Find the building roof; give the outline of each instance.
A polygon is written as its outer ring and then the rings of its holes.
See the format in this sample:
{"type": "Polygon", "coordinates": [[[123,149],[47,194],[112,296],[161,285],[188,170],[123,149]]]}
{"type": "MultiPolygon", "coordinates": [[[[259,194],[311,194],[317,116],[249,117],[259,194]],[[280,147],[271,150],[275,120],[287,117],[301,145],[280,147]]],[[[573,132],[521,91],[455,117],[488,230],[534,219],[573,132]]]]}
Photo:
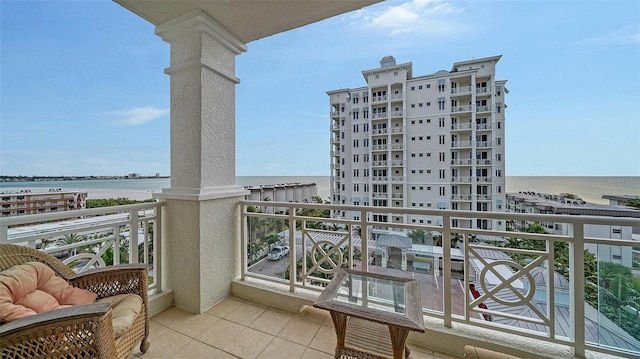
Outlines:
{"type": "Polygon", "coordinates": [[[601,197],[604,199],[606,199],[618,201],[627,201],[636,199],[640,199],[640,196],[638,195],[608,195],[606,194],[601,197]]]}
{"type": "Polygon", "coordinates": [[[521,192],[517,193],[507,193],[507,201],[523,202],[529,206],[534,207],[540,211],[556,214],[581,215],[605,216],[614,217],[627,217],[640,218],[640,210],[638,209],[622,205],[597,204],[591,203],[576,199],[570,199],[559,195],[531,192],[521,192]]]}
{"type": "Polygon", "coordinates": [[[377,247],[384,247],[407,248],[412,248],[413,244],[412,243],[412,239],[408,237],[398,235],[390,234],[386,234],[378,237],[377,241],[377,247]]]}

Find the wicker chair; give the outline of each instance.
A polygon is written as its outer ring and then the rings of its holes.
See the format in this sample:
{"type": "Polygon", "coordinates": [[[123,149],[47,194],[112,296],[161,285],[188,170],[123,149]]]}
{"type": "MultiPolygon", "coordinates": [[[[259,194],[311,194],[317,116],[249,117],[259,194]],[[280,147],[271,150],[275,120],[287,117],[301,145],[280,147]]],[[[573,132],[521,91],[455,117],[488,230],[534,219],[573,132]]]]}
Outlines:
{"type": "Polygon", "coordinates": [[[140,351],[144,353],[149,347],[149,327],[147,275],[147,267],[143,264],[127,264],[108,267],[77,274],[55,257],[41,251],[26,247],[6,244],[0,244],[0,272],[16,265],[36,261],[46,264],[59,276],[73,286],[85,289],[98,294],[98,299],[121,294],[137,294],[142,300],[143,307],[130,328],[119,337],[115,338],[112,323],[112,314],[111,303],[95,303],[54,310],[9,322],[0,326],[0,358],[46,357],[51,358],[128,358],[136,345],[140,342],[140,351]]]}

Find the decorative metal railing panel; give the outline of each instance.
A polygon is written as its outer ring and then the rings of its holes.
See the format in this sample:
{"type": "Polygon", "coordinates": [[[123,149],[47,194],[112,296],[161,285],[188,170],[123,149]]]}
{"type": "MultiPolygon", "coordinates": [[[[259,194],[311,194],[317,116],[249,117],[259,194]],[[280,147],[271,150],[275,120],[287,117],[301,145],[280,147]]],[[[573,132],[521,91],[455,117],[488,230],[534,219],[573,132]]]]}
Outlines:
{"type": "MultiPolygon", "coordinates": [[[[424,315],[440,318],[444,326],[451,327],[453,322],[466,323],[519,336],[569,345],[579,357],[588,349],[600,352],[640,356],[640,326],[618,325],[614,312],[634,319],[640,306],[634,307],[630,279],[626,279],[630,295],[613,301],[610,266],[621,257],[630,259],[617,267],[633,277],[631,255],[636,242],[631,239],[632,227],[640,227],[640,218],[622,218],[587,216],[465,211],[459,210],[349,206],[315,204],[275,203],[269,205],[287,208],[287,213],[279,215],[247,212],[247,208],[261,202],[242,201],[240,207],[243,224],[258,218],[278,216],[286,225],[277,232],[278,241],[291,247],[289,258],[281,262],[258,259],[249,263],[244,259],[242,278],[250,277],[287,284],[294,293],[299,289],[321,290],[340,266],[415,278],[420,283],[424,315]],[[275,265],[297,275],[285,276],[267,270],[275,265]],[[512,231],[520,223],[528,223],[527,231],[512,231]],[[621,231],[625,237],[604,235],[610,230],[621,231]],[[551,228],[564,228],[562,232],[544,233],[551,228]],[[313,213],[332,217],[313,218],[313,213]],[[608,280],[609,288],[598,287],[608,280]],[[619,308],[608,303],[621,303],[619,308]],[[615,342],[608,339],[616,336],[615,342]]],[[[243,247],[260,239],[244,231],[243,247]]],[[[361,203],[365,203],[367,197],[360,197],[361,203]]]]}
{"type": "Polygon", "coordinates": [[[0,243],[23,245],[42,250],[59,258],[77,272],[81,272],[114,264],[127,263],[145,263],[149,265],[149,290],[158,288],[161,278],[160,254],[161,246],[156,245],[161,241],[160,223],[162,203],[150,202],[150,203],[77,210],[42,214],[7,217],[0,219],[0,243]]]}

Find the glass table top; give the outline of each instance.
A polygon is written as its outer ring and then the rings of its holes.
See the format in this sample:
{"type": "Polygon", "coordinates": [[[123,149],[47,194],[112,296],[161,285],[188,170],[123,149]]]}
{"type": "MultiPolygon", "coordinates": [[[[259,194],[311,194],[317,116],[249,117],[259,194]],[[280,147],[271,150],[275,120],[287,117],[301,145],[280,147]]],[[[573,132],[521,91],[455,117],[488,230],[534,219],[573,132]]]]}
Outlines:
{"type": "Polygon", "coordinates": [[[333,316],[338,315],[354,316],[363,319],[406,328],[416,331],[424,332],[424,326],[419,284],[416,280],[404,277],[400,277],[379,273],[364,272],[348,269],[340,269],[314,303],[315,307],[331,311],[333,316]]]}
{"type": "Polygon", "coordinates": [[[333,300],[347,304],[403,315],[405,314],[406,303],[405,302],[406,295],[404,282],[387,279],[365,276],[353,273],[348,273],[342,280],[338,289],[333,297],[333,300]]]}

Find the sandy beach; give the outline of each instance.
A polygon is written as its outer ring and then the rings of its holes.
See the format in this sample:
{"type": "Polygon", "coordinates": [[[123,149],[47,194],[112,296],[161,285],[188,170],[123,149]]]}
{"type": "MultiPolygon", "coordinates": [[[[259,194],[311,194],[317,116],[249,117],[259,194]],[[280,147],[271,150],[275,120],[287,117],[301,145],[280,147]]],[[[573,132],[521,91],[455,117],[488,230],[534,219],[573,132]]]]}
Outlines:
{"type": "Polygon", "coordinates": [[[76,191],[84,192],[88,193],[87,199],[99,199],[120,198],[124,197],[133,200],[145,200],[152,199],[152,191],[142,190],[134,190],[112,189],[80,189],[76,191]]]}

